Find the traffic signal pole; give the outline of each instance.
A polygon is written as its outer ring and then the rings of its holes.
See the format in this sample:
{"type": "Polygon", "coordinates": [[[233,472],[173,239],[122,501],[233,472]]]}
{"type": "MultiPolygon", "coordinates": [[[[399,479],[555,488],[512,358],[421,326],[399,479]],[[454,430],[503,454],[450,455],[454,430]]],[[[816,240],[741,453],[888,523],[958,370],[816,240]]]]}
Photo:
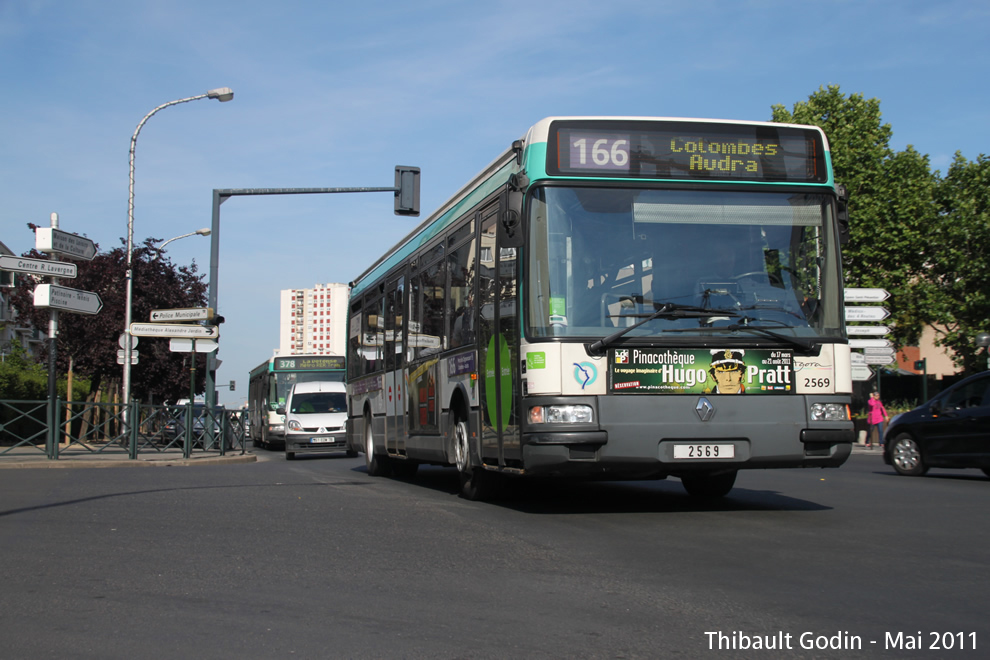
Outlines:
{"type": "MultiPolygon", "coordinates": [[[[395,166],[395,185],[391,187],[302,188],[213,189],[212,205],[211,248],[208,293],[208,307],[218,311],[218,285],[220,222],[220,205],[232,197],[243,196],[350,193],[391,192],[395,195],[395,215],[419,216],[420,186],[420,168],[407,166],[395,166]]],[[[206,365],[205,403],[208,411],[215,410],[216,397],[215,378],[216,363],[215,352],[207,353],[206,365]]]]}

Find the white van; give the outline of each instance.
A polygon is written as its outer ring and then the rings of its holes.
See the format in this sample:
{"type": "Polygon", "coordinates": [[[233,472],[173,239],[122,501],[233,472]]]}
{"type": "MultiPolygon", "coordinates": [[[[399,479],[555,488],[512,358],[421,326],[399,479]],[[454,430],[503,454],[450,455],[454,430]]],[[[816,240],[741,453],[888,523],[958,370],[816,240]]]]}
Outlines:
{"type": "Polygon", "coordinates": [[[356,457],[357,453],[347,448],[345,427],[347,416],[346,385],[340,382],[316,381],[297,383],[291,389],[284,407],[275,412],[285,415],[285,456],[288,461],[294,459],[296,453],[316,453],[346,451],[348,456],[356,457]]]}

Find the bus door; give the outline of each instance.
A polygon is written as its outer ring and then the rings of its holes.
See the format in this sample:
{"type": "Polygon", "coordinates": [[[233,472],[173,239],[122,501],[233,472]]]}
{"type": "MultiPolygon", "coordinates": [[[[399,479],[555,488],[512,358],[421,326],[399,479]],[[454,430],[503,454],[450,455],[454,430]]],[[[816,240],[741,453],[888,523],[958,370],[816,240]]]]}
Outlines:
{"type": "Polygon", "coordinates": [[[481,218],[479,309],[479,370],[481,374],[482,414],[482,431],[481,454],[486,464],[512,467],[520,464],[521,454],[516,406],[519,381],[514,356],[518,356],[517,279],[516,248],[502,248],[499,244],[497,224],[500,206],[496,203],[482,211],[481,218]]]}
{"type": "Polygon", "coordinates": [[[401,277],[389,282],[386,289],[385,330],[384,345],[385,389],[384,393],[386,409],[385,440],[387,451],[392,454],[405,454],[405,446],[406,426],[405,422],[404,351],[403,336],[404,324],[403,319],[405,278],[401,277]]]}

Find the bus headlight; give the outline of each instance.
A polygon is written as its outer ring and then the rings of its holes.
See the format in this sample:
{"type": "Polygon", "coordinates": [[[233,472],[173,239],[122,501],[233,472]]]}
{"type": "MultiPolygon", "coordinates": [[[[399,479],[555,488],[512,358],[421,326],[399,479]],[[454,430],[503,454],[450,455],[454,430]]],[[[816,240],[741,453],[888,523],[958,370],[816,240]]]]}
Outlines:
{"type": "Polygon", "coordinates": [[[814,421],[850,421],[848,405],[839,403],[813,403],[810,408],[811,412],[811,419],[814,421]]]}
{"type": "Polygon", "coordinates": [[[529,423],[534,424],[583,424],[594,423],[592,406],[584,405],[560,405],[535,406],[529,409],[529,423]]]}

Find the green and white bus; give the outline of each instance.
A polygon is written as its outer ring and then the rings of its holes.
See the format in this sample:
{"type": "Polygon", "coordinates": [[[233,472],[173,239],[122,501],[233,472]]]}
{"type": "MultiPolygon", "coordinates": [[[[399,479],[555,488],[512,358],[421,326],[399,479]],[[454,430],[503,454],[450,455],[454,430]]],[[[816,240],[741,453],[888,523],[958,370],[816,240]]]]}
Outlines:
{"type": "Polygon", "coordinates": [[[460,472],[461,494],[471,500],[493,497],[516,476],[611,480],[679,478],[690,494],[715,498],[729,493],[740,469],[841,466],[850,454],[854,429],[848,411],[852,389],[850,355],[844,324],[840,246],[848,226],[844,189],[834,183],[826,136],[816,127],[756,122],[655,118],[560,117],[543,119],[353,282],[348,318],[348,446],[365,454],[369,474],[412,476],[420,464],[451,465],[460,472]]]}
{"type": "Polygon", "coordinates": [[[253,445],[268,448],[275,446],[284,447],[284,416],[276,412],[278,408],[283,407],[292,385],[298,382],[329,381],[343,382],[345,378],[345,357],[313,354],[278,356],[270,358],[252,370],[249,375],[248,407],[249,435],[253,445]]]}

